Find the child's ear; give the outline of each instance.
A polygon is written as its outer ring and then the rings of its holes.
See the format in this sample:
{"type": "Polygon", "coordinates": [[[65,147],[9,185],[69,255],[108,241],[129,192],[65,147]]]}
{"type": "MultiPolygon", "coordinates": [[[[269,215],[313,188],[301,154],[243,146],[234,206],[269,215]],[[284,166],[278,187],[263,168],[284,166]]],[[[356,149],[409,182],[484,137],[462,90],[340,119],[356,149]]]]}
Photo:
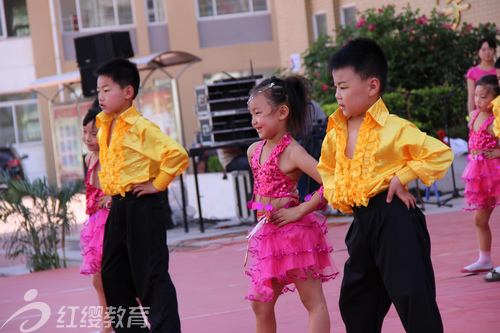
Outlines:
{"type": "Polygon", "coordinates": [[[380,94],[380,80],[377,78],[370,78],[369,80],[368,87],[368,91],[369,97],[373,97],[380,94]]]}
{"type": "Polygon", "coordinates": [[[289,114],[289,110],[288,106],[284,105],[280,106],[280,107],[278,111],[279,113],[279,119],[282,120],[287,118],[289,114]]]}
{"type": "Polygon", "coordinates": [[[132,99],[134,95],[134,88],[130,85],[129,85],[125,87],[124,92],[125,96],[123,96],[127,99],[132,99]]]}

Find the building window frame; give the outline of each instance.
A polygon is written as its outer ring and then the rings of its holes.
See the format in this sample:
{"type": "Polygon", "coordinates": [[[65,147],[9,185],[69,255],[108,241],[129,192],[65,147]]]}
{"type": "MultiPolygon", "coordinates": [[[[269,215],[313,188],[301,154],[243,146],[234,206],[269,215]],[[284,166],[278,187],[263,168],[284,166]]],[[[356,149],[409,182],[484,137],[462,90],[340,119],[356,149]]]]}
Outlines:
{"type": "Polygon", "coordinates": [[[314,40],[316,40],[319,38],[320,32],[325,34],[326,36],[328,33],[327,15],[326,11],[319,11],[314,13],[313,14],[313,26],[314,36],[314,40]],[[325,25],[325,31],[319,31],[318,22],[318,17],[319,17],[322,16],[324,17],[325,25]]]}
{"type": "MultiPolygon", "coordinates": [[[[37,144],[43,142],[43,135],[41,127],[41,122],[40,111],[37,99],[30,99],[28,100],[14,100],[4,101],[0,102],[0,108],[10,108],[12,115],[12,120],[15,140],[12,144],[17,145],[22,145],[37,144]],[[27,105],[31,105],[36,107],[38,120],[38,127],[39,139],[30,141],[24,141],[22,143],[20,139],[22,128],[19,128],[18,123],[18,116],[17,112],[19,106],[25,106],[27,105]]],[[[0,142],[0,145],[6,145],[10,144],[5,142],[0,142]]]]}
{"type": "Polygon", "coordinates": [[[166,24],[167,22],[167,18],[165,0],[151,0],[153,4],[153,8],[151,9],[149,7],[148,0],[145,0],[146,18],[148,23],[146,24],[151,25],[166,24]],[[150,10],[152,10],[152,12],[154,16],[154,21],[150,21],[150,10]],[[161,1],[163,8],[160,9],[158,6],[159,1],[160,3],[161,1]],[[163,18],[160,17],[160,10],[164,11],[163,12],[163,18]]]}
{"type": "Polygon", "coordinates": [[[10,29],[11,34],[9,34],[9,29],[7,17],[4,0],[0,0],[0,39],[9,38],[13,38],[28,37],[31,35],[27,10],[27,5],[25,0],[24,3],[24,7],[21,7],[25,10],[22,13],[18,12],[17,15],[14,13],[11,14],[13,15],[11,24],[14,25],[10,29]],[[16,27],[14,24],[15,21],[20,19],[21,18],[24,24],[20,26],[16,27]]]}
{"type": "Polygon", "coordinates": [[[265,10],[254,10],[253,0],[248,0],[248,6],[249,10],[245,12],[222,14],[217,13],[217,0],[209,0],[212,4],[213,14],[206,16],[200,16],[200,5],[199,0],[195,0],[196,14],[198,20],[208,20],[228,18],[232,18],[246,16],[260,15],[265,14],[269,14],[270,12],[269,0],[265,0],[266,8],[265,10]]]}
{"type": "Polygon", "coordinates": [[[355,3],[349,3],[351,4],[347,4],[340,7],[340,12],[341,24],[343,28],[345,28],[347,24],[356,24],[356,10],[355,3]],[[352,9],[354,10],[354,21],[350,23],[346,22],[346,10],[349,10],[352,9]]]}
{"type": "MultiPolygon", "coordinates": [[[[87,0],[72,0],[75,6],[74,10],[77,12],[72,15],[75,16],[76,14],[76,23],[73,18],[71,24],[66,24],[64,20],[65,20],[67,13],[63,13],[61,2],[64,1],[69,1],[67,0],[59,0],[59,13],[60,11],[62,29],[63,33],[66,33],[78,31],[83,31],[87,32],[94,31],[101,31],[104,29],[122,28],[131,27],[135,25],[134,8],[134,1],[130,0],[130,6],[131,22],[120,24],[119,0],[111,0],[113,4],[113,15],[114,25],[100,25],[88,27],[84,27],[82,23],[83,22],[82,15],[81,6],[81,2],[87,0]],[[68,29],[68,27],[72,27],[72,29],[68,29]]],[[[97,0],[89,0],[94,2],[97,0]]]]}

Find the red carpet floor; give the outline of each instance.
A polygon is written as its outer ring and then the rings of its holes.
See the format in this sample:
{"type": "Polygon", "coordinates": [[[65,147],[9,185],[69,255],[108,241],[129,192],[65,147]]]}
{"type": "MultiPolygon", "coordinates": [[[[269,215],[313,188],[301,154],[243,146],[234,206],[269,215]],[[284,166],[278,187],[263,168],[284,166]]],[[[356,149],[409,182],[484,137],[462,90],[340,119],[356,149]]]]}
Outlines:
{"type": "MultiPolygon", "coordinates": [[[[204,246],[194,249],[177,249],[171,255],[171,274],[177,288],[183,332],[201,332],[227,333],[254,332],[254,318],[249,302],[243,299],[248,280],[244,274],[243,261],[246,245],[244,237],[214,239],[207,243],[191,244],[204,246]]],[[[459,273],[459,269],[477,260],[477,246],[475,230],[472,220],[473,213],[457,211],[430,215],[427,219],[432,241],[432,254],[437,286],[437,299],[442,315],[446,332],[456,333],[485,332],[500,332],[500,282],[485,282],[482,275],[464,276],[459,273]]],[[[29,304],[34,307],[43,306],[50,308],[50,315],[44,325],[33,331],[42,333],[67,332],[92,332],[99,329],[88,327],[91,323],[84,315],[84,308],[97,305],[97,299],[89,278],[79,275],[77,267],[17,276],[0,277],[0,332],[20,332],[20,325],[27,320],[24,329],[28,330],[41,320],[41,311],[32,309],[15,313],[29,304]]],[[[328,303],[332,324],[332,332],[345,332],[338,308],[338,301],[343,265],[347,257],[344,240],[349,225],[330,224],[329,235],[336,249],[333,256],[341,273],[336,280],[324,284],[324,290],[328,303]]],[[[297,293],[288,293],[280,298],[277,306],[278,332],[307,332],[307,314],[300,301],[297,293]]],[[[500,208],[493,213],[490,223],[493,233],[493,256],[496,266],[500,265],[500,208]]],[[[400,332],[404,331],[392,307],[385,320],[383,332],[400,332]]]]}

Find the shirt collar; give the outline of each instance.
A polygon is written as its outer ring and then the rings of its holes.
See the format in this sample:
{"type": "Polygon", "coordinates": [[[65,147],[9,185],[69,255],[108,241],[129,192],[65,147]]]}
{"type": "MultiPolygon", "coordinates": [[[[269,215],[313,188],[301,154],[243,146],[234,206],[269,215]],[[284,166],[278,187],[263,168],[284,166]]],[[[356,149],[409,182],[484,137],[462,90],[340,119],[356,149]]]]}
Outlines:
{"type": "MultiPolygon", "coordinates": [[[[367,115],[371,116],[379,125],[384,126],[386,122],[389,115],[389,112],[385,104],[380,97],[367,111],[367,115]]],[[[327,128],[327,132],[331,130],[334,126],[340,128],[345,127],[345,123],[347,119],[344,115],[341,109],[339,108],[331,115],[329,119],[327,128]]]]}
{"type": "MultiPolygon", "coordinates": [[[[128,123],[133,124],[140,116],[140,115],[133,104],[132,106],[118,116],[118,120],[120,119],[128,123]]],[[[100,112],[97,116],[96,123],[96,127],[99,128],[101,127],[102,123],[110,122],[114,119],[114,115],[112,114],[105,114],[104,112],[100,112]]]]}
{"type": "Polygon", "coordinates": [[[500,106],[500,95],[498,96],[492,101],[488,107],[496,107],[500,106]]]}

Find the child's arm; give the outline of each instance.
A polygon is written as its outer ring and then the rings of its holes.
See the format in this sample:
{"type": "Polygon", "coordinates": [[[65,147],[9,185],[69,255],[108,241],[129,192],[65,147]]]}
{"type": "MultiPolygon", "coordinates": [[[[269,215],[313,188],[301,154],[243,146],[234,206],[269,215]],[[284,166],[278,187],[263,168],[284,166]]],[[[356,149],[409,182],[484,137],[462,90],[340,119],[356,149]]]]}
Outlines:
{"type": "MultiPolygon", "coordinates": [[[[274,213],[271,218],[271,223],[279,224],[280,227],[292,222],[299,220],[304,216],[312,212],[321,208],[327,202],[323,197],[323,192],[321,188],[321,191],[316,191],[309,200],[302,203],[298,206],[289,208],[283,208],[274,213]]],[[[295,162],[296,168],[301,170],[320,184],[322,184],[321,176],[320,175],[316,168],[318,162],[311,156],[301,146],[297,146],[291,155],[291,160],[295,162]]]]}

